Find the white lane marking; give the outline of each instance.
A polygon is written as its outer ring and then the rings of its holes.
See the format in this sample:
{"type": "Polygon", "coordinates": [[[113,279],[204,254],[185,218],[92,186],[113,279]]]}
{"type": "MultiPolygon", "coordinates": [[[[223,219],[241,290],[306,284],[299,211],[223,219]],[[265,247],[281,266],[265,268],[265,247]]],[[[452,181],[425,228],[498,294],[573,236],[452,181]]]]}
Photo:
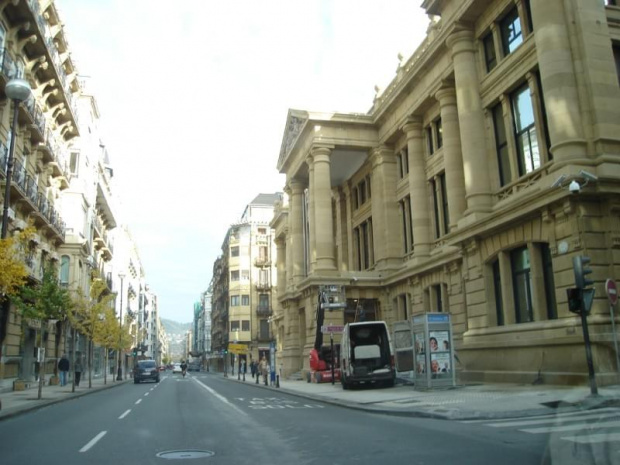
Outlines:
{"type": "Polygon", "coordinates": [[[247,413],[235,405],[230,402],[223,396],[211,388],[207,386],[201,381],[196,378],[193,378],[196,382],[217,398],[224,403],[235,409],[237,412],[247,417],[247,413]]]}
{"type": "Polygon", "coordinates": [[[561,437],[562,440],[566,440],[582,444],[590,444],[612,442],[620,441],[620,433],[609,433],[607,434],[592,434],[584,437],[578,436],[573,436],[561,437]]]}
{"type": "Polygon", "coordinates": [[[142,399],[139,399],[134,403],[137,404],[141,403],[142,399]]]}
{"type": "Polygon", "coordinates": [[[107,432],[108,431],[102,431],[96,436],[79,451],[80,453],[86,452],[96,444],[107,432]]]}
{"type": "Polygon", "coordinates": [[[151,388],[150,391],[153,391],[154,389],[155,388],[151,388]]]}
{"type": "MultiPolygon", "coordinates": [[[[506,423],[499,424],[495,423],[489,424],[489,426],[498,428],[505,427],[509,427],[524,426],[542,424],[556,422],[557,418],[553,418],[534,420],[529,420],[517,421],[506,423]]],[[[620,412],[616,411],[617,412],[610,412],[606,414],[597,414],[593,413],[581,416],[567,417],[559,418],[563,422],[589,420],[596,419],[611,418],[619,416],[620,412]]]]}
{"type": "Polygon", "coordinates": [[[131,411],[131,409],[126,410],[121,416],[120,415],[118,419],[122,419],[128,415],[131,411]]]}
{"type": "Polygon", "coordinates": [[[584,423],[580,424],[564,426],[547,427],[543,428],[537,428],[521,429],[520,431],[531,433],[546,433],[563,432],[585,430],[590,430],[606,428],[611,427],[616,427],[620,426],[620,421],[612,421],[610,422],[584,423]]]}
{"type": "Polygon", "coordinates": [[[150,395],[149,394],[149,392],[147,392],[143,395],[146,396],[150,395]]]}

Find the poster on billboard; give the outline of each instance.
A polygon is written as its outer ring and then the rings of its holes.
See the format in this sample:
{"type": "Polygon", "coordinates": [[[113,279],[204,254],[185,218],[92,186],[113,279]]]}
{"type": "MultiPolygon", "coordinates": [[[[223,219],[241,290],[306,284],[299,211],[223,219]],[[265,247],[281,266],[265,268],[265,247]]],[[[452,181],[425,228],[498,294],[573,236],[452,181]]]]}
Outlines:
{"type": "Polygon", "coordinates": [[[434,375],[442,375],[451,373],[452,368],[450,362],[450,353],[431,353],[431,373],[434,375]]]}
{"type": "Polygon", "coordinates": [[[423,354],[421,355],[417,355],[416,358],[416,374],[422,374],[426,373],[426,360],[424,355],[423,354]]]}
{"type": "Polygon", "coordinates": [[[429,331],[429,347],[431,352],[450,351],[450,346],[449,331],[429,331]]]}

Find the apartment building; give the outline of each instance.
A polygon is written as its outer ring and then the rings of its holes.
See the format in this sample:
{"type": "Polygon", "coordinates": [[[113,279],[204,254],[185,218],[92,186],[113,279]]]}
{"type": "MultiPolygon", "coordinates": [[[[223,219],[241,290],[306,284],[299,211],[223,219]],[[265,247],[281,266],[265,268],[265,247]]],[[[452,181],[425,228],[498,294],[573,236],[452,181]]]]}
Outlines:
{"type": "MultiPolygon", "coordinates": [[[[7,176],[9,149],[12,139],[15,147],[11,183],[7,228],[9,236],[31,223],[37,230],[26,252],[26,265],[32,282],[42,279],[44,267],[50,263],[58,265],[60,260],[59,249],[65,242],[65,217],[61,214],[60,201],[61,193],[70,186],[68,143],[79,135],[77,108],[77,95],[81,87],[74,74],[73,63],[67,53],[67,46],[61,24],[53,4],[42,9],[36,1],[4,3],[0,15],[0,87],[1,91],[0,120],[0,175],[3,203],[7,176]],[[33,92],[28,100],[18,104],[17,124],[13,128],[13,109],[15,104],[5,95],[6,82],[14,78],[26,79],[33,92]]],[[[59,343],[63,323],[51,324],[49,328],[42,328],[39,321],[23,321],[12,306],[1,310],[0,338],[2,342],[0,368],[0,389],[9,387],[18,376],[28,381],[34,378],[35,366],[34,347],[47,347],[49,355],[59,350],[59,343]],[[45,342],[44,332],[49,336],[45,342]]]]}
{"type": "MultiPolygon", "coordinates": [[[[249,367],[250,360],[258,360],[262,357],[270,358],[270,348],[276,339],[272,329],[273,304],[277,297],[276,254],[272,228],[268,225],[274,213],[274,206],[283,196],[279,193],[272,194],[260,194],[246,206],[240,220],[229,228],[222,247],[223,255],[215,262],[212,286],[212,348],[222,354],[228,350],[228,344],[242,344],[248,347],[248,354],[239,354],[235,361],[245,360],[249,367]]],[[[228,360],[229,364],[233,363],[232,353],[228,360]]]]}
{"type": "Polygon", "coordinates": [[[586,383],[588,379],[580,317],[568,311],[566,289],[574,286],[572,258],[581,255],[591,256],[596,295],[588,321],[598,382],[602,384],[618,383],[609,308],[604,287],[607,278],[619,278],[620,132],[620,9],[609,1],[547,0],[425,0],[422,5],[430,19],[427,36],[410,58],[401,61],[394,79],[385,89],[379,90],[367,114],[317,113],[301,110],[289,110],[277,167],[286,177],[287,202],[277,207],[272,223],[278,248],[281,317],[276,323],[282,346],[285,375],[308,369],[307,355],[314,341],[318,285],[335,283],[346,287],[347,309],[328,313],[325,324],[351,322],[362,309],[367,319],[386,320],[389,325],[428,312],[449,312],[459,363],[455,366],[462,381],[544,382],[562,384],[586,383]]]}

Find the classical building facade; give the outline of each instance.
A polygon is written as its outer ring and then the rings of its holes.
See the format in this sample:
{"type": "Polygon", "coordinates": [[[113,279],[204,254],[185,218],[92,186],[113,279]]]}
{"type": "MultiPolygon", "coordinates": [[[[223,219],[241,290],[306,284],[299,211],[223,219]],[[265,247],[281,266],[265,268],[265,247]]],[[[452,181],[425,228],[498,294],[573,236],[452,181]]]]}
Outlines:
{"type": "Polygon", "coordinates": [[[559,0],[425,0],[422,5],[431,19],[427,36],[410,58],[402,61],[392,82],[377,94],[368,114],[324,113],[290,110],[277,167],[286,177],[287,203],[276,209],[273,221],[278,249],[281,317],[276,321],[284,358],[284,375],[308,369],[307,354],[314,341],[318,285],[335,283],[346,286],[347,309],[327,313],[326,324],[353,321],[362,309],[367,319],[386,320],[389,325],[428,312],[450,312],[459,364],[455,365],[462,380],[531,382],[540,377],[547,383],[584,383],[588,380],[580,318],[568,311],[566,289],[574,286],[572,258],[579,255],[591,256],[596,295],[588,321],[599,383],[619,382],[604,282],[619,275],[620,201],[620,8],[603,1],[559,0]]]}

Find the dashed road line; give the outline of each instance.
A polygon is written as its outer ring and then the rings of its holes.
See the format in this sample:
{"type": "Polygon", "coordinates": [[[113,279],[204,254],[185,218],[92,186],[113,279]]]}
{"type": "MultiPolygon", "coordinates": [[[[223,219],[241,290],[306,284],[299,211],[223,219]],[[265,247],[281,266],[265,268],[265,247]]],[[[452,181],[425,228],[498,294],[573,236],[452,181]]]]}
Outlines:
{"type": "Polygon", "coordinates": [[[107,432],[108,431],[102,431],[83,447],[78,451],[82,453],[86,452],[96,444],[107,432]]]}
{"type": "Polygon", "coordinates": [[[131,409],[126,410],[121,416],[120,415],[118,419],[122,419],[126,417],[131,411],[131,409]]]}

